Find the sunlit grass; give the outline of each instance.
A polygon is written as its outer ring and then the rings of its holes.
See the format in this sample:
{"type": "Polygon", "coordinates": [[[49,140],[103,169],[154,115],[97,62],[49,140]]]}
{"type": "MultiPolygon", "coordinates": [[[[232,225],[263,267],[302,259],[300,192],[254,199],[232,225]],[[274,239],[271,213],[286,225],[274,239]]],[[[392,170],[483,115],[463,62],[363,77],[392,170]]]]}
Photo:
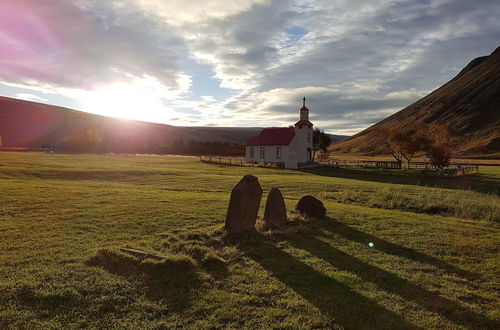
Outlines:
{"type": "Polygon", "coordinates": [[[490,192],[494,182],[500,178],[500,168],[485,168],[484,174],[470,179],[471,190],[454,189],[454,179],[440,178],[402,178],[400,174],[333,171],[303,172],[256,168],[224,167],[200,163],[196,158],[159,156],[76,155],[0,153],[0,328],[225,328],[412,328],[496,328],[500,317],[498,310],[498,224],[485,217],[484,205],[498,203],[498,197],[490,192]],[[319,221],[305,222],[296,217],[288,229],[281,232],[263,232],[243,237],[228,237],[222,229],[231,188],[244,174],[257,175],[264,191],[263,201],[271,187],[280,187],[289,211],[301,196],[308,194],[323,198],[329,218],[319,221]],[[436,214],[414,213],[435,199],[448,207],[461,197],[469,203],[456,207],[467,212],[446,211],[436,214]],[[119,253],[122,247],[134,248],[165,256],[166,262],[144,261],[119,253]],[[374,205],[365,197],[387,204],[374,205]]]}

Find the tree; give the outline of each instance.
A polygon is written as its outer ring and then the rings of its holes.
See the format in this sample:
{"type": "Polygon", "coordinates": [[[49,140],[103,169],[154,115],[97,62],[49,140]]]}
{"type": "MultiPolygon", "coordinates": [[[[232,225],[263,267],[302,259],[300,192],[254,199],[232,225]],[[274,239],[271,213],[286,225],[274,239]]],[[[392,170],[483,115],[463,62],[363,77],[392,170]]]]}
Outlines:
{"type": "Polygon", "coordinates": [[[453,154],[451,146],[454,138],[446,126],[438,124],[432,124],[422,129],[423,143],[423,150],[430,159],[431,164],[442,173],[444,172],[444,167],[449,166],[453,154]]]}
{"type": "Polygon", "coordinates": [[[427,140],[423,135],[415,131],[410,129],[411,130],[402,131],[398,133],[395,137],[396,141],[392,141],[397,145],[397,148],[402,157],[407,161],[407,167],[410,168],[410,163],[416,154],[424,150],[427,140]]]}
{"type": "Polygon", "coordinates": [[[325,130],[320,130],[319,128],[315,128],[313,132],[313,150],[312,161],[314,162],[316,152],[319,150],[323,150],[323,153],[327,153],[329,145],[331,144],[331,138],[323,131],[325,130]]]}
{"type": "Polygon", "coordinates": [[[398,167],[402,167],[403,156],[401,152],[400,145],[398,142],[402,139],[403,133],[400,129],[392,128],[387,128],[385,129],[381,129],[377,131],[377,138],[380,144],[378,151],[384,153],[388,153],[392,155],[395,159],[398,164],[398,167]]]}

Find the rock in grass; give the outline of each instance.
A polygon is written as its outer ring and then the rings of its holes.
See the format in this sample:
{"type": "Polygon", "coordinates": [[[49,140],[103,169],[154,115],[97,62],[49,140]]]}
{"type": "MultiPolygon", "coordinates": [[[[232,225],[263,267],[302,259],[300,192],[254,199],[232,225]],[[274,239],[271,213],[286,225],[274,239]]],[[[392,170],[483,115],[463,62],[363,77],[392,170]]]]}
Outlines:
{"type": "Polygon", "coordinates": [[[225,228],[228,233],[239,233],[247,231],[254,231],[258,212],[262,195],[262,190],[257,177],[250,175],[246,175],[232,188],[225,225],[225,228]]]}
{"type": "Polygon", "coordinates": [[[264,217],[264,221],[267,225],[275,227],[279,227],[287,222],[287,217],[286,208],[283,197],[280,190],[277,188],[272,188],[269,193],[267,199],[265,209],[264,217]]]}
{"type": "Polygon", "coordinates": [[[304,216],[310,218],[320,218],[326,216],[326,209],[321,201],[312,196],[308,195],[302,197],[296,205],[295,210],[304,216]]]}

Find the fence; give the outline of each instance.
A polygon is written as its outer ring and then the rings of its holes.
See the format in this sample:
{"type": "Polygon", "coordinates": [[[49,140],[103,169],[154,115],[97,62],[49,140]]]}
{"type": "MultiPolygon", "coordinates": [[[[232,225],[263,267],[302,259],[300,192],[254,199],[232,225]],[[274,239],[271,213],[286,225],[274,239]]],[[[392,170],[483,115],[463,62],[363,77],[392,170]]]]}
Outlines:
{"type": "Polygon", "coordinates": [[[265,162],[261,163],[257,162],[247,162],[241,157],[233,157],[211,156],[200,156],[200,161],[202,162],[222,165],[239,166],[257,167],[280,168],[284,168],[284,163],[271,163],[265,162]]]}
{"type": "Polygon", "coordinates": [[[477,173],[479,172],[479,166],[477,165],[457,165],[455,166],[446,168],[444,171],[445,174],[454,175],[463,175],[477,173]]]}
{"type": "MultiPolygon", "coordinates": [[[[417,169],[425,171],[436,171],[436,169],[430,164],[426,162],[420,162],[400,163],[393,161],[381,161],[353,160],[349,161],[345,160],[340,160],[331,159],[318,162],[305,164],[299,164],[299,168],[326,167],[351,168],[368,168],[391,169],[417,169]]],[[[202,156],[200,156],[200,161],[214,164],[236,166],[262,167],[275,168],[284,168],[284,163],[246,162],[243,157],[202,156]]],[[[462,175],[475,173],[479,172],[479,165],[458,165],[447,166],[444,170],[444,174],[455,175],[462,175]]]]}

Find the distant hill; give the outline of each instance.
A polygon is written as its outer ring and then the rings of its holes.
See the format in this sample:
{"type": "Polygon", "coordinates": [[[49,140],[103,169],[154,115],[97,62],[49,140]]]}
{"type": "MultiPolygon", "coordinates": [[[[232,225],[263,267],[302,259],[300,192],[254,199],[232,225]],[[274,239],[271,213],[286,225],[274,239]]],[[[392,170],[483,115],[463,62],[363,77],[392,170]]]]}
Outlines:
{"type": "Polygon", "coordinates": [[[416,128],[422,124],[438,123],[447,126],[455,135],[457,139],[455,149],[460,156],[479,156],[500,157],[500,46],[491,55],[477,58],[472,61],[454,78],[428,95],[382,121],[343,141],[332,145],[331,150],[336,153],[373,154],[377,146],[375,141],[378,130],[392,127],[404,129],[416,128]]]}
{"type": "Polygon", "coordinates": [[[4,147],[26,147],[30,148],[47,147],[56,147],[64,142],[91,132],[112,145],[111,150],[118,152],[123,151],[136,151],[144,149],[151,145],[170,145],[174,143],[194,141],[209,141],[243,143],[252,136],[256,135],[260,132],[260,128],[194,127],[182,127],[108,117],[45,104],[4,97],[0,97],[0,133],[4,147]]]}
{"type": "MultiPolygon", "coordinates": [[[[217,127],[182,127],[109,117],[83,112],[61,107],[0,96],[0,137],[4,147],[17,147],[34,148],[47,147],[56,148],[68,141],[89,134],[107,143],[107,150],[117,152],[139,152],[143,150],[154,150],[153,146],[168,146],[179,142],[202,141],[207,142],[211,141],[237,143],[244,144],[250,137],[258,135],[263,128],[217,127]]],[[[337,141],[345,137],[332,135],[333,141],[337,141]]]]}

